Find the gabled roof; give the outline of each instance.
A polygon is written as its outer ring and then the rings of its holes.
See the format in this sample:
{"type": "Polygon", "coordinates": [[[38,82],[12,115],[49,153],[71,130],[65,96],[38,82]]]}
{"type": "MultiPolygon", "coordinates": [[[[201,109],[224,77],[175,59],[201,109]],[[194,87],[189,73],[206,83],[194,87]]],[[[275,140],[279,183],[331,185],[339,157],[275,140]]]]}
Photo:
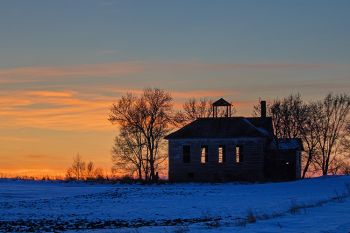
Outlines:
{"type": "Polygon", "coordinates": [[[165,139],[174,139],[197,138],[226,138],[249,137],[272,137],[273,135],[272,121],[270,117],[262,118],[258,117],[254,118],[236,117],[226,117],[224,118],[200,118],[187,125],[180,129],[172,133],[165,137],[165,139]]]}
{"type": "Polygon", "coordinates": [[[284,150],[298,150],[302,151],[304,150],[302,140],[299,138],[280,138],[282,139],[278,139],[271,144],[271,148],[273,149],[284,150]]]}
{"type": "Polygon", "coordinates": [[[231,103],[230,103],[222,98],[220,98],[220,99],[216,101],[211,105],[216,106],[231,106],[231,103]]]}

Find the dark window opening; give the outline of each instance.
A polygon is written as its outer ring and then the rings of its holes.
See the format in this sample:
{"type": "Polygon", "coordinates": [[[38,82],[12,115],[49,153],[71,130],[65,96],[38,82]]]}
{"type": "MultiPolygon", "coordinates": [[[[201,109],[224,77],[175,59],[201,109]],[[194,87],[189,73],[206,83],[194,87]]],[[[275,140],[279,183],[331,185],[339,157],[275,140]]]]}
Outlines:
{"type": "Polygon", "coordinates": [[[200,158],[201,164],[204,164],[208,162],[208,146],[201,146],[201,160],[200,158]]]}
{"type": "Polygon", "coordinates": [[[243,162],[243,155],[242,151],[243,147],[241,146],[236,146],[235,149],[235,161],[236,163],[240,163],[243,162]]]}
{"type": "Polygon", "coordinates": [[[188,177],[192,179],[193,177],[194,179],[194,173],[190,172],[189,174],[188,172],[188,177]]]}
{"type": "Polygon", "coordinates": [[[224,163],[226,160],[226,152],[225,147],[224,145],[220,145],[218,148],[218,162],[220,163],[224,163]]]}
{"type": "Polygon", "coordinates": [[[185,163],[189,163],[191,162],[190,151],[190,146],[188,145],[184,146],[183,147],[183,162],[185,163]]]}

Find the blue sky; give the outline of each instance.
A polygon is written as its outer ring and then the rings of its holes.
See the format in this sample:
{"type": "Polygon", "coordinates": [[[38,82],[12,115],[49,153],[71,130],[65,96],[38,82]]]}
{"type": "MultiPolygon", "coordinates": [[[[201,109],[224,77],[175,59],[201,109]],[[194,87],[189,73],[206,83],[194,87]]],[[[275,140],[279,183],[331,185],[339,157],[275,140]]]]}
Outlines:
{"type": "Polygon", "coordinates": [[[0,60],[1,67],[25,66],[42,64],[53,65],[106,62],[118,60],[199,60],[205,62],[234,62],[243,63],[256,62],[329,63],[348,63],[350,59],[349,1],[324,1],[320,0],[298,1],[176,1],[69,1],[11,1],[1,1],[0,18],[1,37],[0,41],[1,51],[0,60]]]}

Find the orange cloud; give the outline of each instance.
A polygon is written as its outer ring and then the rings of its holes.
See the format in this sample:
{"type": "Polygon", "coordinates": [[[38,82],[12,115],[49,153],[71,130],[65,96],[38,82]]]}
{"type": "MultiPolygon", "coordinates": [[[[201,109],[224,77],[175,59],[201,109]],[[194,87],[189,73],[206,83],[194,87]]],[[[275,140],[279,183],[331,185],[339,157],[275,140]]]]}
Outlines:
{"type": "MultiPolygon", "coordinates": [[[[81,91],[63,90],[59,91],[43,90],[29,91],[25,90],[19,91],[9,91],[5,94],[0,94],[0,127],[6,128],[17,127],[30,127],[54,129],[65,130],[110,130],[111,126],[107,119],[112,103],[116,101],[118,97],[127,92],[131,92],[137,94],[141,94],[143,89],[133,89],[111,88],[106,91],[113,93],[117,93],[113,96],[103,94],[103,89],[99,89],[99,93],[95,93],[91,91],[81,91]]],[[[183,101],[189,98],[200,98],[205,97],[213,99],[224,96],[231,96],[236,95],[236,92],[229,90],[209,90],[179,91],[170,92],[174,98],[174,108],[181,108],[183,101]]],[[[237,101],[234,106],[237,106],[237,101]]]]}
{"type": "Polygon", "coordinates": [[[8,136],[0,136],[0,140],[2,141],[11,142],[32,142],[37,140],[33,138],[20,137],[8,136]]]}
{"type": "Polygon", "coordinates": [[[72,97],[74,93],[75,92],[67,91],[29,91],[28,94],[29,95],[41,97],[72,97]]]}
{"type": "Polygon", "coordinates": [[[113,101],[112,97],[98,96],[82,96],[77,93],[70,91],[61,91],[57,92],[47,91],[14,91],[0,97],[0,120],[1,118],[0,126],[5,128],[14,127],[31,127],[55,129],[76,130],[86,130],[90,129],[99,130],[103,130],[111,126],[107,120],[109,111],[109,107],[113,101]]]}

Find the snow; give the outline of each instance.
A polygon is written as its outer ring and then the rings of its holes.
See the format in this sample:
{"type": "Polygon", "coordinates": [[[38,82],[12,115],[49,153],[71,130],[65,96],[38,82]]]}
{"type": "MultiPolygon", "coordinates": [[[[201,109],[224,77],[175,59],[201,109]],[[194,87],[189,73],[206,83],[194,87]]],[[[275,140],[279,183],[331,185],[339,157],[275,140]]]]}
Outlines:
{"type": "Polygon", "coordinates": [[[269,132],[265,129],[261,127],[257,127],[251,123],[248,119],[244,118],[243,117],[243,121],[249,125],[257,130],[264,135],[269,137],[270,135],[271,137],[271,133],[269,132]]]}
{"type": "MultiPolygon", "coordinates": [[[[241,184],[235,183],[213,184],[181,184],[147,185],[98,184],[30,181],[18,181],[0,180],[0,223],[15,222],[21,220],[28,221],[57,220],[70,222],[81,221],[121,221],[127,223],[131,227],[145,223],[145,227],[138,228],[138,232],[173,232],[181,230],[181,224],[186,225],[182,230],[192,232],[234,232],[321,232],[350,232],[350,201],[347,197],[338,202],[331,198],[349,191],[350,176],[335,176],[290,182],[257,184],[241,184]],[[271,215],[282,212],[281,216],[241,226],[236,225],[238,219],[246,217],[249,210],[258,214],[271,215]],[[301,204],[312,204],[325,200],[329,200],[320,206],[304,209],[298,214],[291,214],[287,211],[294,203],[301,204]],[[218,226],[209,226],[205,219],[213,220],[217,218],[218,226]],[[165,223],[171,221],[180,224],[176,226],[169,226],[165,223]],[[152,226],[156,223],[162,226],[152,226]]],[[[116,232],[115,229],[97,229],[90,232],[116,232]]],[[[128,232],[129,229],[123,228],[119,232],[128,232]]]]}
{"type": "Polygon", "coordinates": [[[278,144],[278,148],[281,150],[292,150],[299,149],[300,147],[300,141],[296,139],[291,139],[293,138],[289,139],[279,140],[277,144],[278,144]]]}

